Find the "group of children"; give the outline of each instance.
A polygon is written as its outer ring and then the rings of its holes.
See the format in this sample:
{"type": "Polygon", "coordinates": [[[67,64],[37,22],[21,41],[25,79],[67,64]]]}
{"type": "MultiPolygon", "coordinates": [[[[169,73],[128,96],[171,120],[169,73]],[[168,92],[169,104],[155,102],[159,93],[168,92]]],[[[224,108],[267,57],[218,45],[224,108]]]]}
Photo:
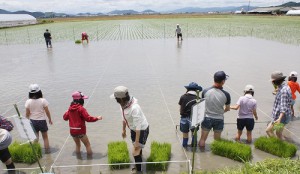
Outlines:
{"type": "MultiPolygon", "coordinates": [[[[235,139],[238,142],[240,142],[242,133],[244,128],[246,127],[247,133],[247,138],[246,142],[251,144],[252,140],[252,131],[254,127],[255,123],[254,119],[258,121],[258,117],[256,109],[257,107],[257,102],[254,98],[254,85],[246,85],[244,89],[244,95],[239,98],[235,105],[230,106],[230,109],[238,110],[237,121],[237,133],[235,139]]],[[[184,87],[187,89],[186,93],[181,96],[179,101],[181,118],[180,121],[180,130],[183,135],[182,144],[183,148],[188,146],[188,136],[189,131],[193,132],[195,128],[191,128],[191,111],[193,106],[196,102],[196,91],[201,92],[202,88],[201,86],[194,82],[192,82],[187,86],[184,87]]],[[[292,97],[291,107],[292,111],[292,117],[295,117],[294,105],[296,100],[296,94],[297,90],[300,94],[300,87],[297,81],[297,72],[292,71],[288,78],[288,85],[291,91],[292,97]]],[[[269,136],[268,131],[274,131],[268,129],[272,129],[276,120],[274,120],[270,126],[268,124],[267,130],[266,130],[269,136]]],[[[193,146],[195,141],[192,134],[192,141],[191,145],[193,146]]],[[[273,93],[275,96],[278,89],[276,87],[273,93]]]]}

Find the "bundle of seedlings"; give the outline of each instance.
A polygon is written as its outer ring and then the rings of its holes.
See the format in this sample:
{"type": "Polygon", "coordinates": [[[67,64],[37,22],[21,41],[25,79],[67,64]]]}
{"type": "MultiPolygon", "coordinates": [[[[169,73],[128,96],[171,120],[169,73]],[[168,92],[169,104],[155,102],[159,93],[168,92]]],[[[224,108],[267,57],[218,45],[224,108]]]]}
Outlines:
{"type": "MultiPolygon", "coordinates": [[[[131,162],[130,161],[129,152],[127,147],[127,143],[124,141],[119,141],[115,142],[112,142],[108,144],[108,163],[110,164],[127,163],[131,162]]],[[[118,169],[129,168],[130,165],[128,164],[122,164],[118,165],[111,165],[110,168],[111,169],[118,169]]]]}
{"type": "Polygon", "coordinates": [[[277,156],[286,158],[295,156],[295,155],[297,151],[297,146],[293,144],[286,142],[274,137],[269,137],[271,138],[265,137],[260,137],[254,142],[255,148],[256,148],[269,153],[277,156]]]}
{"type": "Polygon", "coordinates": [[[77,44],[81,44],[83,42],[80,40],[76,40],[75,43],[77,44]]]}
{"type": "Polygon", "coordinates": [[[169,143],[159,143],[155,141],[151,143],[151,152],[149,157],[147,160],[147,162],[159,162],[157,163],[151,163],[147,164],[147,170],[158,171],[166,171],[168,167],[168,161],[170,160],[171,156],[171,144],[169,143]]]}
{"type": "Polygon", "coordinates": [[[251,147],[245,144],[243,144],[236,142],[231,141],[229,140],[221,139],[219,140],[215,140],[211,145],[211,149],[214,154],[221,156],[227,157],[227,158],[242,162],[250,161],[251,157],[252,159],[252,154],[251,147]]]}
{"type": "Polygon", "coordinates": [[[31,164],[37,162],[38,158],[41,158],[42,156],[42,149],[39,143],[32,143],[32,147],[31,146],[29,143],[23,144],[20,143],[22,142],[15,141],[9,146],[9,150],[11,154],[12,158],[13,161],[15,162],[31,164]],[[34,152],[33,149],[31,149],[34,148],[34,152]]]}

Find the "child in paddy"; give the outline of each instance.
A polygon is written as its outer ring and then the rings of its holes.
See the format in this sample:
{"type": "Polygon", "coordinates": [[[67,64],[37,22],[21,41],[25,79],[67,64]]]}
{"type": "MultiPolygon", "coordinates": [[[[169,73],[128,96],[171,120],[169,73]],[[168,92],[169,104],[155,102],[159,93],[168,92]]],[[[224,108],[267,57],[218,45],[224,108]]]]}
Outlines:
{"type": "Polygon", "coordinates": [[[88,99],[88,96],[83,95],[81,92],[77,91],[72,94],[72,96],[73,100],[69,108],[65,113],[62,118],[66,121],[69,120],[70,133],[76,145],[76,149],[75,151],[78,155],[80,152],[81,141],[85,145],[88,157],[92,155],[92,151],[90,143],[88,138],[86,134],[86,127],[85,122],[95,122],[99,120],[102,120],[102,116],[93,117],[88,114],[87,110],[83,107],[84,103],[84,99],[88,99]]]}
{"type": "Polygon", "coordinates": [[[300,87],[298,82],[297,81],[297,72],[293,71],[290,74],[289,78],[288,79],[288,86],[290,87],[292,94],[292,103],[291,107],[292,111],[292,116],[295,117],[294,107],[293,107],[295,103],[296,99],[296,92],[298,91],[300,94],[300,87]]]}
{"type": "Polygon", "coordinates": [[[251,143],[252,141],[252,131],[254,127],[254,122],[253,115],[257,121],[257,119],[258,119],[256,110],[257,104],[256,100],[253,98],[254,94],[254,87],[251,85],[247,85],[245,88],[244,92],[244,96],[240,97],[235,106],[231,106],[230,108],[236,110],[240,109],[239,110],[237,122],[237,126],[238,132],[236,136],[235,140],[239,142],[244,128],[245,126],[247,130],[247,143],[251,143]]]}
{"type": "Polygon", "coordinates": [[[29,98],[26,102],[25,104],[26,112],[26,116],[31,122],[36,133],[37,139],[38,142],[39,138],[39,132],[41,132],[44,142],[45,153],[50,153],[50,149],[47,131],[48,131],[48,125],[47,127],[46,117],[48,117],[49,123],[51,125],[53,124],[52,121],[50,112],[48,108],[49,103],[48,102],[43,96],[42,92],[38,84],[31,84],[29,88],[30,88],[29,94],[29,98]]]}

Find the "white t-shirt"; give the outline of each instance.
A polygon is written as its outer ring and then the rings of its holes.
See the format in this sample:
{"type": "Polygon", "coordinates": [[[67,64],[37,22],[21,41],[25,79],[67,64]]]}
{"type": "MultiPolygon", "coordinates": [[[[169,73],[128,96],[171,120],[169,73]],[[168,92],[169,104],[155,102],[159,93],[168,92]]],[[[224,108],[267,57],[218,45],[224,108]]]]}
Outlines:
{"type": "Polygon", "coordinates": [[[35,120],[46,120],[46,114],[44,108],[48,106],[49,104],[47,100],[43,98],[38,98],[40,99],[28,99],[25,104],[25,108],[30,110],[30,114],[29,118],[35,120]]]}
{"type": "Polygon", "coordinates": [[[0,128],[0,150],[2,150],[6,148],[11,144],[12,140],[12,138],[10,134],[7,130],[3,129],[0,128]]]}

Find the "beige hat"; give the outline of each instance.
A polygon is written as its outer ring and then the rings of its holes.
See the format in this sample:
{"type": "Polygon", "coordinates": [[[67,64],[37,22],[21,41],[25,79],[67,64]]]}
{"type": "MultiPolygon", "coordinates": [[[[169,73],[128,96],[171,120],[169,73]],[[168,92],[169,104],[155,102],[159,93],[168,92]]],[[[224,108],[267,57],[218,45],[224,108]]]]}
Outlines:
{"type": "Polygon", "coordinates": [[[282,75],[284,74],[280,71],[275,71],[271,74],[271,78],[270,81],[272,81],[281,80],[286,78],[287,77],[282,75]]]}
{"type": "Polygon", "coordinates": [[[254,91],[254,86],[252,85],[246,85],[244,90],[245,92],[248,91],[254,91]]]}
{"type": "Polygon", "coordinates": [[[109,97],[113,98],[125,98],[127,93],[128,93],[128,88],[124,86],[119,86],[114,89],[114,93],[109,97]]]}

